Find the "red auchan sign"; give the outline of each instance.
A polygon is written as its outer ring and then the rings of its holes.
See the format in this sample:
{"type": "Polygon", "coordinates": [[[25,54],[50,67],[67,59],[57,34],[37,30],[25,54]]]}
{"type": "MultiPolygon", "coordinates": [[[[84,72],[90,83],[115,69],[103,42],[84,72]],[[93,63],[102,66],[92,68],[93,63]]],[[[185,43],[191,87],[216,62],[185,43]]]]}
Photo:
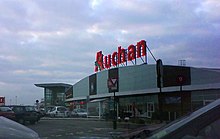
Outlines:
{"type": "Polygon", "coordinates": [[[141,42],[137,42],[137,45],[132,45],[134,44],[129,45],[127,49],[125,49],[120,46],[118,47],[118,51],[108,55],[104,56],[102,53],[102,51],[97,52],[96,57],[95,67],[95,71],[96,73],[99,69],[100,71],[102,70],[111,68],[113,66],[115,67],[128,61],[132,61],[137,59],[135,58],[140,58],[147,55],[146,52],[146,41],[144,40],[139,41],[141,42]]]}

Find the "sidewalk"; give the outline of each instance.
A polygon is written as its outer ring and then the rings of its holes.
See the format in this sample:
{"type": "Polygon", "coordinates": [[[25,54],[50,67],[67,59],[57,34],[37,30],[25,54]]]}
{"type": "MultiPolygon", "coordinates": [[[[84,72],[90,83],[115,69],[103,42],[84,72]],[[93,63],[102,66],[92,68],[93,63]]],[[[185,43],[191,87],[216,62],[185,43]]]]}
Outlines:
{"type": "Polygon", "coordinates": [[[92,118],[82,118],[78,117],[74,118],[70,117],[66,118],[60,117],[50,118],[52,117],[42,117],[41,120],[77,120],[75,119],[80,120],[86,120],[99,121],[106,121],[104,119],[92,118]]]}

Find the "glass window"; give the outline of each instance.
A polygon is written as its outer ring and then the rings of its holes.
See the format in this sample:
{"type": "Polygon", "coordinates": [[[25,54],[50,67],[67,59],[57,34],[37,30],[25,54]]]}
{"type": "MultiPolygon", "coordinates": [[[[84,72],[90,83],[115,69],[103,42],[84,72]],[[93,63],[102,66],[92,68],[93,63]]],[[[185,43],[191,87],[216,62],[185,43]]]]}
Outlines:
{"type": "Polygon", "coordinates": [[[158,100],[157,95],[147,95],[143,96],[134,96],[130,97],[120,98],[119,105],[119,115],[122,115],[123,118],[124,113],[130,113],[130,115],[132,115],[136,117],[146,117],[150,118],[152,117],[152,113],[155,112],[155,105],[159,104],[158,103],[158,100]]]}
{"type": "Polygon", "coordinates": [[[56,109],[56,107],[54,107],[54,109],[53,107],[51,111],[55,111],[56,109]]]}
{"type": "Polygon", "coordinates": [[[152,117],[152,113],[155,111],[154,104],[153,102],[148,102],[147,105],[147,117],[150,118],[152,117]]]}
{"type": "Polygon", "coordinates": [[[203,107],[203,101],[192,101],[192,110],[194,111],[202,107],[203,107]]]}
{"type": "Polygon", "coordinates": [[[99,116],[99,108],[98,110],[99,106],[99,102],[93,102],[88,104],[88,109],[90,116],[99,116]]]}
{"type": "Polygon", "coordinates": [[[52,90],[51,90],[47,88],[46,87],[45,96],[45,100],[47,101],[51,101],[52,95],[52,90]]]}
{"type": "Polygon", "coordinates": [[[219,119],[218,119],[215,121],[209,124],[205,127],[200,130],[196,136],[195,134],[195,137],[191,135],[188,134],[181,138],[184,139],[220,139],[220,131],[219,133],[220,125],[220,116],[219,119]]]}
{"type": "Polygon", "coordinates": [[[0,111],[7,112],[12,111],[10,108],[6,107],[0,107],[0,111]]]}
{"type": "Polygon", "coordinates": [[[23,111],[23,108],[21,107],[14,107],[13,110],[15,112],[19,112],[23,111]]]}
{"type": "Polygon", "coordinates": [[[210,124],[204,128],[200,131],[197,137],[208,139],[220,139],[220,131],[219,133],[220,125],[220,116],[219,119],[210,124]]]}
{"type": "Polygon", "coordinates": [[[35,108],[31,106],[29,107],[25,107],[25,110],[28,111],[35,111],[35,108]]]}

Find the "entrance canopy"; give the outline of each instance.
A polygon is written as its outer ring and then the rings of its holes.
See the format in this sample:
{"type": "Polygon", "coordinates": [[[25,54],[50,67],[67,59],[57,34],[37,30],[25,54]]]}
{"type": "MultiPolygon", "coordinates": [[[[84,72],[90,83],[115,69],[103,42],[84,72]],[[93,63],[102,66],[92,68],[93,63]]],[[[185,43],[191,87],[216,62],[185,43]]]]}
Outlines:
{"type": "Polygon", "coordinates": [[[59,105],[64,106],[65,104],[65,93],[68,89],[72,87],[72,85],[63,83],[44,83],[42,84],[35,84],[35,86],[39,87],[44,88],[44,102],[46,107],[49,106],[57,106],[59,105]]]}
{"type": "Polygon", "coordinates": [[[55,87],[66,87],[67,88],[72,86],[73,85],[62,83],[45,83],[41,84],[35,84],[35,86],[44,88],[55,87]]]}

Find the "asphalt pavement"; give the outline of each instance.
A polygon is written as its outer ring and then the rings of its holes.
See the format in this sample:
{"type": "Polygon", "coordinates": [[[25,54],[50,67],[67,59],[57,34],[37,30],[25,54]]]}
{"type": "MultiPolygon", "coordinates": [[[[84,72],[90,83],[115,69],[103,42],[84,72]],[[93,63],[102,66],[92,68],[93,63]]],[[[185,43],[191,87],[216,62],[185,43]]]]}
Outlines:
{"type": "Polygon", "coordinates": [[[33,130],[38,133],[41,138],[42,139],[112,139],[117,136],[122,134],[124,135],[128,135],[130,134],[132,130],[140,128],[147,125],[142,124],[138,124],[127,122],[117,122],[117,129],[113,129],[113,123],[112,121],[108,121],[102,120],[95,118],[42,118],[39,122],[34,125],[26,125],[33,130]]]}

